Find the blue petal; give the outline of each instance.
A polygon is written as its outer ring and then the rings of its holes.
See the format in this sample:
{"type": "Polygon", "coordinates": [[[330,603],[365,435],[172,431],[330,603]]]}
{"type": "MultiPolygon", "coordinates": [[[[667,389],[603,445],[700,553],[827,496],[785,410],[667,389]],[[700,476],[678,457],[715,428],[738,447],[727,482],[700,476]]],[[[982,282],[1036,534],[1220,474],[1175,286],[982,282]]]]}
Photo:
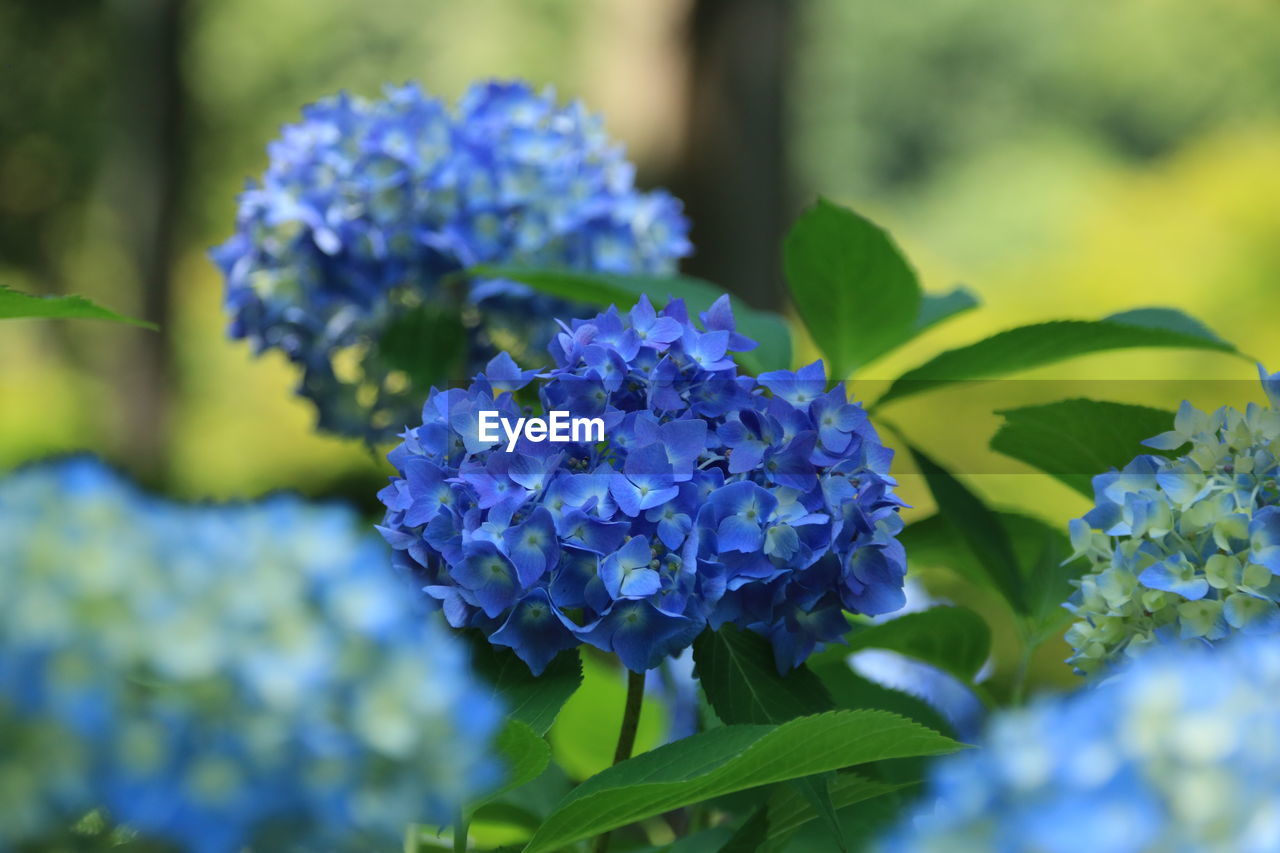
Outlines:
{"type": "Polygon", "coordinates": [[[470,609],[457,588],[446,586],[426,586],[423,591],[432,598],[439,601],[449,626],[456,628],[466,628],[469,619],[470,609]]]}
{"type": "Polygon", "coordinates": [[[642,503],[643,495],[640,489],[623,474],[617,473],[610,478],[609,493],[619,508],[626,516],[633,517],[638,516],[642,510],[642,503]]]}
{"type": "Polygon", "coordinates": [[[763,540],[763,535],[759,524],[748,520],[738,515],[732,515],[722,520],[717,529],[717,535],[720,552],[727,552],[737,551],[744,552],[754,552],[760,550],[763,540]]]}
{"type": "Polygon", "coordinates": [[[534,675],[541,675],[550,661],[562,650],[572,648],[578,644],[577,639],[567,628],[544,590],[539,589],[532,591],[518,603],[500,629],[491,634],[489,640],[495,644],[511,647],[520,658],[527,664],[534,675]]]}
{"type": "Polygon", "coordinates": [[[1250,596],[1243,593],[1234,593],[1225,599],[1223,614],[1228,623],[1245,634],[1272,634],[1280,631],[1280,609],[1275,602],[1250,596]]]}
{"type": "Polygon", "coordinates": [[[1250,560],[1269,569],[1274,574],[1280,574],[1280,508],[1268,506],[1257,511],[1249,525],[1250,542],[1251,546],[1250,560]]]}
{"type": "Polygon", "coordinates": [[[616,552],[605,557],[600,564],[600,577],[610,597],[616,599],[627,594],[623,590],[631,573],[643,568],[647,569],[653,555],[648,541],[643,535],[632,538],[616,552]]]}
{"type": "Polygon", "coordinates": [[[538,507],[525,522],[504,531],[502,536],[507,556],[515,566],[522,587],[529,588],[557,561],[559,553],[559,542],[552,517],[545,508],[538,507]]]}
{"type": "Polygon", "coordinates": [[[657,571],[646,566],[642,568],[633,568],[626,571],[621,579],[619,595],[625,598],[644,598],[656,593],[660,587],[660,577],[657,571]]]}
{"type": "Polygon", "coordinates": [[[907,602],[903,584],[904,570],[880,548],[864,547],[854,552],[849,560],[844,589],[840,590],[842,602],[850,610],[868,615],[877,615],[898,610],[907,602]]]}
{"type": "Polygon", "coordinates": [[[572,544],[601,555],[613,552],[619,548],[628,534],[630,527],[626,522],[607,522],[589,515],[579,510],[571,510],[562,517],[557,527],[565,544],[572,544]]]}
{"type": "Polygon", "coordinates": [[[1165,591],[1177,594],[1188,600],[1199,600],[1207,594],[1210,588],[1207,579],[1200,577],[1194,577],[1193,570],[1180,555],[1154,564],[1145,569],[1138,577],[1139,582],[1147,588],[1165,591]]]}
{"type": "Polygon", "coordinates": [[[799,537],[795,529],[789,525],[776,525],[769,528],[765,536],[763,551],[770,556],[775,556],[783,560],[789,560],[800,550],[800,542],[799,537]]]}
{"type": "Polygon", "coordinates": [[[1259,362],[1258,367],[1259,375],[1266,395],[1271,404],[1275,408],[1280,409],[1280,372],[1273,374],[1268,374],[1264,366],[1259,362]]]}
{"type": "MultiPolygon", "coordinates": [[[[685,540],[692,527],[692,519],[688,514],[678,513],[670,517],[662,516],[658,522],[657,529],[658,536],[665,546],[671,549],[678,549],[685,540]]],[[[664,507],[658,507],[657,510],[661,511],[664,507]]]]}
{"type": "Polygon", "coordinates": [[[599,584],[599,555],[569,547],[562,550],[560,562],[553,571],[549,592],[551,599],[555,605],[561,608],[579,608],[587,603],[587,588],[592,582],[599,584]]]}
{"type": "Polygon", "coordinates": [[[702,629],[703,623],[690,619],[663,614],[644,601],[618,601],[598,622],[580,631],[583,640],[604,650],[616,653],[627,668],[637,673],[658,666],[662,659],[689,644],[702,629]]]}
{"type": "Polygon", "coordinates": [[[514,360],[507,352],[503,351],[488,362],[484,373],[496,391],[515,391],[526,386],[536,374],[536,370],[521,370],[514,360]]]}
{"type": "Polygon", "coordinates": [[[465,558],[450,569],[453,579],[471,592],[488,617],[495,618],[513,604],[521,591],[514,566],[492,543],[481,540],[467,543],[464,550],[465,558]]]}

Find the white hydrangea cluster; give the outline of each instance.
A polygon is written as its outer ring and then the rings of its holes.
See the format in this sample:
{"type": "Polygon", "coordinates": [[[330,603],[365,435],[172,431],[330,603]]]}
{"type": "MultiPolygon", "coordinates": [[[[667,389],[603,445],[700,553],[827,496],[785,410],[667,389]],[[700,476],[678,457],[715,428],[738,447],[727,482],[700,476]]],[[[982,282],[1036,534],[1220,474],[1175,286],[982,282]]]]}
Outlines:
{"type": "Polygon", "coordinates": [[[1272,406],[1250,404],[1244,413],[1225,407],[1209,415],[1184,402],[1171,430],[1145,443],[1162,451],[1190,447],[1178,458],[1140,455],[1123,469],[1095,477],[1096,508],[1070,525],[1076,555],[1091,563],[1068,607],[1079,617],[1065,637],[1075,651],[1069,662],[1086,674],[1161,641],[1217,641],[1233,633],[1266,634],[1280,632],[1280,488],[1276,483],[1280,473],[1280,413],[1275,378],[1261,372],[1272,406]]]}

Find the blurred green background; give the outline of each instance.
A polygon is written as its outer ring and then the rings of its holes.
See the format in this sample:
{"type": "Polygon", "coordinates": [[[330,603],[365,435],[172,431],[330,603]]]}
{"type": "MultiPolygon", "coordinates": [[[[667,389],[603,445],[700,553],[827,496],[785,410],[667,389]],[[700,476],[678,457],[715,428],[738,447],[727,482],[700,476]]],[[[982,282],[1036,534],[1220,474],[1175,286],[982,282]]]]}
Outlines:
{"type": "MultiPolygon", "coordinates": [[[[1163,303],[1189,311],[1247,352],[1280,365],[1274,322],[1280,306],[1280,6],[1270,0],[1095,0],[1054,4],[993,0],[918,0],[909,4],[840,0],[469,0],[152,0],[2,0],[0,12],[0,281],[31,292],[77,292],[163,324],[162,334],[91,325],[5,323],[0,335],[0,469],[73,448],[94,450],[165,491],[186,497],[244,497],[283,487],[348,497],[369,508],[385,470],[362,446],[314,434],[310,409],[291,395],[292,374],[278,354],[258,359],[224,338],[220,279],[204,252],[231,232],[238,189],[266,166],[265,145],[304,103],[339,89],[375,95],[383,83],[419,80],[432,92],[453,97],[475,78],[519,76],[585,101],[627,145],[645,185],[666,185],[687,201],[698,252],[686,267],[763,306],[785,306],[777,247],[788,222],[819,192],[889,227],[931,290],[967,283],[986,304],[870,369],[866,379],[888,378],[937,350],[1022,322],[1163,303]]],[[[955,391],[895,407],[891,416],[945,460],[949,447],[968,447],[957,470],[996,504],[1021,505],[1058,525],[1086,508],[1083,500],[1048,478],[981,456],[996,418],[955,391]]],[[[1248,366],[1225,356],[1142,351],[1082,359],[1022,378],[1080,380],[1086,392],[1173,408],[1192,379],[1250,379],[1248,366]],[[1113,380],[1170,380],[1107,394],[1113,380]]],[[[1256,394],[1244,383],[1197,385],[1203,406],[1243,402],[1256,394]]],[[[903,486],[914,516],[930,511],[922,486],[906,471],[903,486]]],[[[1019,399],[1064,397],[1056,383],[1017,383],[1019,399]]],[[[1049,648],[1042,665],[1045,679],[1062,677],[1062,648],[1049,648]]]]}

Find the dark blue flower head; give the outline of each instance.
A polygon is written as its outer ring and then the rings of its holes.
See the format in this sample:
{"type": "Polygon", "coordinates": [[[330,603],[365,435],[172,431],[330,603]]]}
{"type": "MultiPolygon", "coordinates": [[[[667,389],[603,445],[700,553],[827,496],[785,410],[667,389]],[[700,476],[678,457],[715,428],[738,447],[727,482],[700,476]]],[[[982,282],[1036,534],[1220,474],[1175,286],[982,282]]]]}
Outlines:
{"type": "Polygon", "coordinates": [[[386,546],[343,507],[311,506],[287,495],[237,506],[182,506],[144,495],[98,462],[76,459],[22,470],[0,481],[0,779],[0,849],[11,850],[65,828],[95,807],[147,839],[197,853],[233,850],[370,850],[395,846],[410,820],[448,821],[465,800],[492,785],[498,769],[486,751],[502,711],[469,676],[465,651],[405,598],[403,584],[387,566],[386,546]]]}
{"type": "Polygon", "coordinates": [[[591,319],[562,324],[550,347],[555,366],[535,377],[500,355],[466,388],[431,392],[421,422],[389,456],[398,473],[379,495],[388,509],[382,529],[400,567],[413,575],[455,626],[479,629],[494,643],[511,647],[537,673],[561,650],[585,643],[616,653],[630,670],[645,671],[688,646],[705,627],[733,622],[772,639],[779,669],[786,671],[847,630],[844,610],[877,615],[902,605],[905,556],[895,537],[901,525],[888,467],[892,454],[882,444],[859,405],[848,402],[841,387],[829,391],[821,363],[753,378],[740,375],[731,353],[756,346],[736,332],[728,298],[724,296],[695,321],[677,298],[658,311],[645,297],[627,313],[612,308],[591,319]],[[562,441],[547,440],[558,418],[596,420],[598,430],[563,427],[562,441]],[[536,414],[550,425],[531,429],[519,421],[536,414]]]}
{"type": "Polygon", "coordinates": [[[478,281],[458,293],[451,274],[477,263],[561,267],[616,273],[668,273],[690,248],[679,202],[664,191],[639,192],[621,147],[607,138],[600,121],[576,102],[561,107],[550,90],[538,94],[525,84],[492,82],[473,85],[452,110],[414,85],[387,89],[382,99],[370,101],[342,94],[313,104],[269,146],[269,169],[240,198],[236,234],[211,254],[225,275],[231,336],[250,339],[255,350],[278,349],[302,369],[299,391],[316,404],[322,429],[373,440],[384,439],[411,422],[428,383],[420,373],[423,357],[437,361],[441,380],[469,375],[500,349],[538,356],[554,332],[551,318],[571,307],[509,281],[478,281]],[[445,340],[439,324],[461,311],[467,327],[466,353],[423,351],[423,339],[445,340]]]}
{"type": "Polygon", "coordinates": [[[933,767],[925,800],[875,848],[885,853],[984,853],[988,851],[1139,853],[1146,851],[1233,851],[1259,853],[1280,849],[1280,707],[1274,699],[1280,688],[1280,638],[1238,636],[1216,647],[1163,647],[1143,657],[1122,674],[1067,696],[1042,699],[1029,707],[994,715],[979,748],[944,758],[933,767]]]}
{"type": "Polygon", "coordinates": [[[1097,671],[1160,642],[1212,643],[1234,633],[1257,634],[1280,633],[1280,433],[1277,380],[1259,368],[1270,406],[1250,404],[1244,413],[1226,407],[1207,415],[1184,402],[1170,430],[1143,443],[1159,450],[1187,450],[1176,458],[1151,455],[1138,456],[1124,468],[1094,477],[1096,506],[1070,525],[1076,553],[1090,564],[1068,606],[1079,617],[1065,635],[1075,654],[1069,659],[1082,674],[1097,671]]]}

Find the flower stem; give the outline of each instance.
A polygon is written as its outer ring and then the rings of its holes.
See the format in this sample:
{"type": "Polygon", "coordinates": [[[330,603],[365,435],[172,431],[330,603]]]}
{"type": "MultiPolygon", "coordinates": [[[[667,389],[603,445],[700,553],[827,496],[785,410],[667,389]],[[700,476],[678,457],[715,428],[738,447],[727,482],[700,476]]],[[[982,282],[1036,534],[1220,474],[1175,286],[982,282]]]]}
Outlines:
{"type": "Polygon", "coordinates": [[[465,817],[464,813],[460,811],[457,816],[453,836],[453,850],[457,853],[464,853],[468,848],[469,821],[465,817]]]}
{"type": "Polygon", "coordinates": [[[1035,651],[1035,646],[1031,644],[1029,640],[1024,640],[1023,647],[1015,674],[1013,686],[1011,693],[1011,706],[1018,707],[1023,705],[1025,701],[1026,683],[1032,657],[1035,651]]]}
{"type": "MultiPolygon", "coordinates": [[[[628,680],[626,702],[613,763],[615,765],[630,758],[633,750],[643,703],[645,674],[628,671],[628,680]]],[[[607,832],[597,837],[593,848],[593,853],[607,853],[611,834],[607,832]]]]}
{"type": "Polygon", "coordinates": [[[617,745],[612,763],[617,764],[630,758],[632,753],[639,723],[644,695],[645,674],[628,671],[628,680],[626,702],[617,745]]]}

